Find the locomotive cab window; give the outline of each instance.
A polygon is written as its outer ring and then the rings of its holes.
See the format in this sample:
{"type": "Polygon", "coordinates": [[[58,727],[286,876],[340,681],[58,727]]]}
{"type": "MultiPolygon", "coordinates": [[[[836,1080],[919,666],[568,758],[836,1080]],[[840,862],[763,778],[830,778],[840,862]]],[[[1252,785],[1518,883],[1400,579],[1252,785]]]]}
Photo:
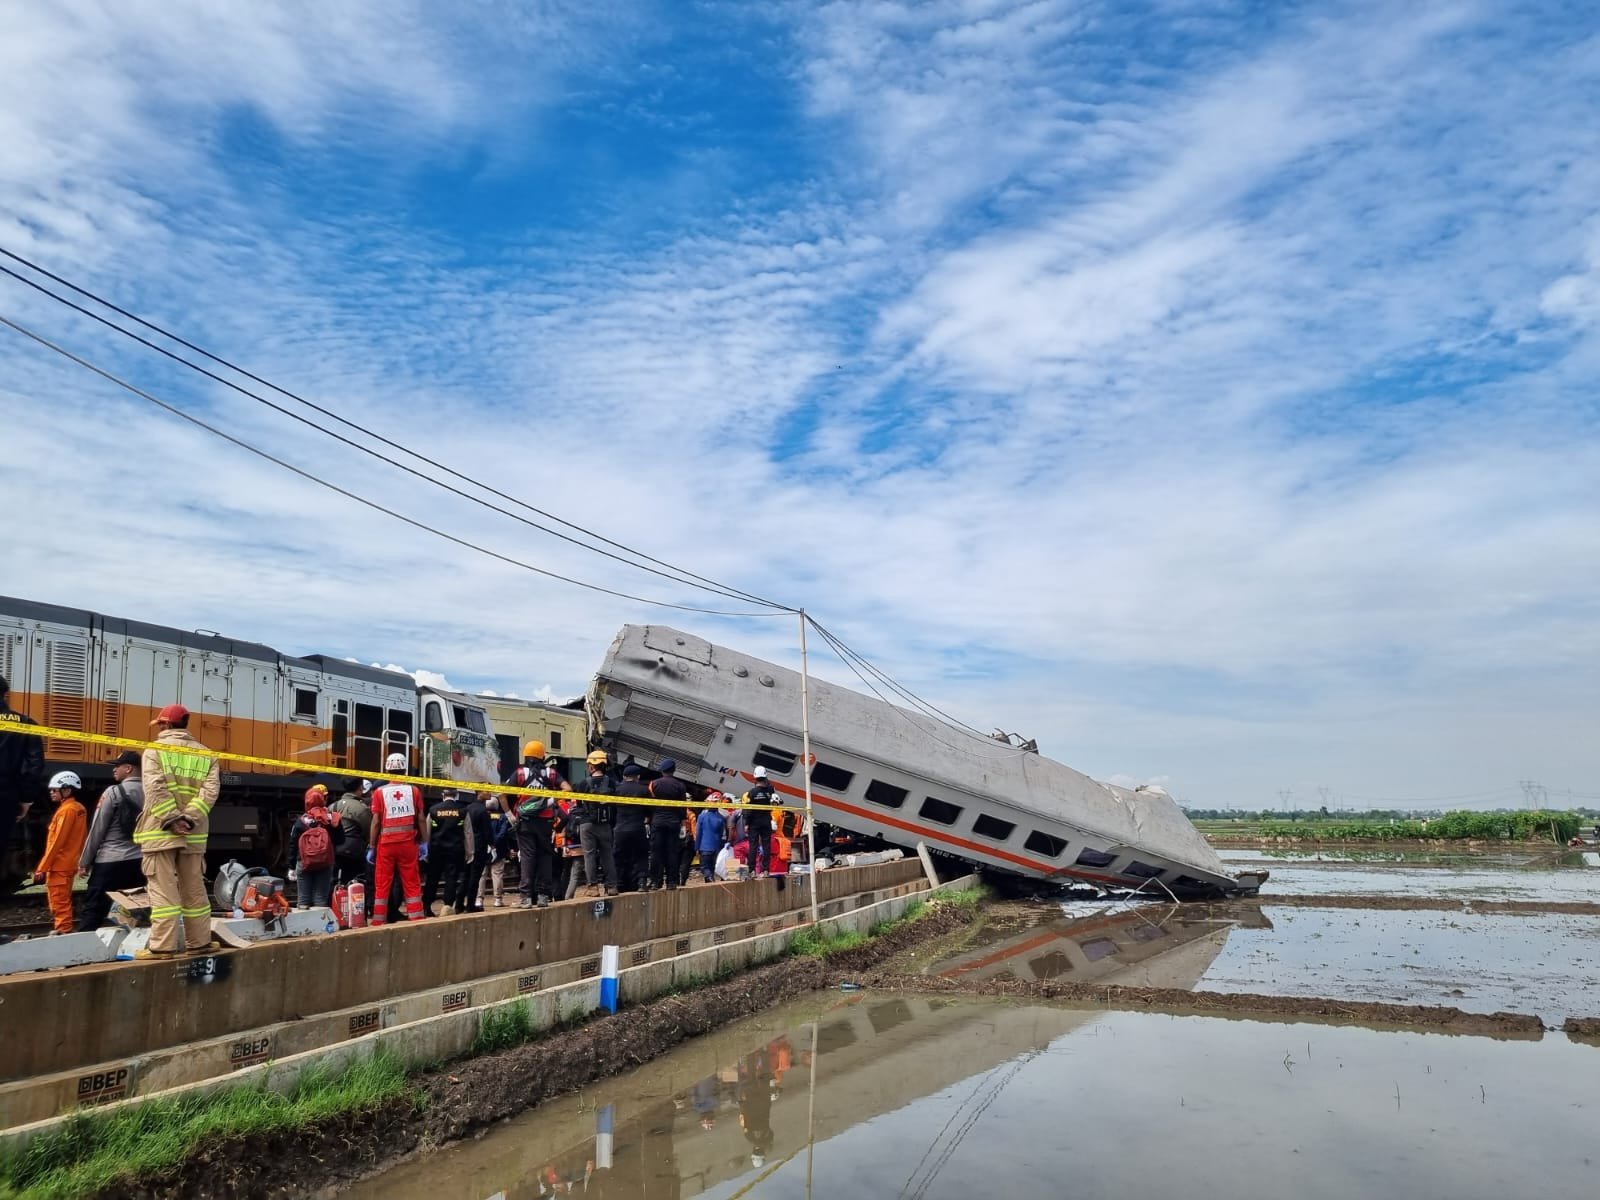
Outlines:
{"type": "Polygon", "coordinates": [[[846,792],[853,781],[853,772],[848,771],[819,761],[814,764],[811,776],[813,784],[837,792],[846,792]]]}
{"type": "Polygon", "coordinates": [[[318,713],[318,694],[316,690],[296,687],[293,692],[293,714],[294,718],[315,720],[318,713]]]}
{"type": "Polygon", "coordinates": [[[443,731],[444,726],[443,713],[441,704],[435,700],[430,700],[424,708],[424,731],[430,733],[443,731]]]}
{"type": "Polygon", "coordinates": [[[919,811],[919,815],[936,822],[947,825],[953,825],[962,812],[962,807],[942,800],[935,797],[929,796],[924,801],[919,811]]]}
{"type": "Polygon", "coordinates": [[[453,708],[453,715],[458,729],[462,729],[481,734],[488,734],[483,711],[456,704],[453,708]]]}
{"type": "Polygon", "coordinates": [[[974,822],[973,831],[977,835],[1003,842],[1009,838],[1015,829],[1014,823],[998,819],[985,814],[980,814],[974,822]]]}
{"type": "Polygon", "coordinates": [[[870,802],[889,808],[897,809],[902,807],[908,796],[908,790],[877,780],[871,780],[866,790],[865,797],[870,802]]]}
{"type": "Polygon", "coordinates": [[[547,739],[548,749],[552,754],[562,750],[562,733],[560,730],[552,729],[548,732],[547,739]]]}
{"type": "Polygon", "coordinates": [[[770,772],[786,775],[791,773],[797,759],[796,753],[765,744],[759,744],[753,758],[753,764],[764,767],[770,772]]]}

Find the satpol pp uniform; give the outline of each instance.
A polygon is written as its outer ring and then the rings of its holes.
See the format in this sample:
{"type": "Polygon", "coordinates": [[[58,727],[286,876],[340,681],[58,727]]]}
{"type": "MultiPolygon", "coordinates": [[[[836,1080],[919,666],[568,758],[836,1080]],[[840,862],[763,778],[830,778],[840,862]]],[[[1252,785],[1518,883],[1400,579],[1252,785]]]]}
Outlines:
{"type": "MultiPolygon", "coordinates": [[[[372,913],[372,925],[387,924],[390,895],[395,874],[400,876],[406,920],[421,920],[423,916],[422,889],[419,862],[426,852],[419,836],[418,814],[424,810],[421,789],[414,785],[402,783],[386,783],[374,789],[371,798],[374,829],[375,874],[372,913]]],[[[406,769],[403,757],[397,764],[392,756],[385,769],[398,772],[406,769]]]]}

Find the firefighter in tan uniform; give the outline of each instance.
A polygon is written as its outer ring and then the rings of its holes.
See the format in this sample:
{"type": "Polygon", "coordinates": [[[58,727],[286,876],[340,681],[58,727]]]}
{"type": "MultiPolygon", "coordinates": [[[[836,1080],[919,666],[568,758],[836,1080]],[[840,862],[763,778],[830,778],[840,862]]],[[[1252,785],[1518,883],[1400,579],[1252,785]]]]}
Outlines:
{"type": "Polygon", "coordinates": [[[145,801],[132,838],[142,853],[141,863],[151,904],[152,929],[147,947],[135,952],[135,958],[154,958],[180,954],[179,926],[181,920],[183,948],[193,951],[221,948],[211,936],[211,906],[204,887],[203,868],[210,814],[219,797],[220,775],[216,759],[187,751],[206,748],[188,732],[190,712],[181,705],[173,704],[161,709],[155,722],[157,748],[147,749],[142,756],[142,779],[145,801]]]}

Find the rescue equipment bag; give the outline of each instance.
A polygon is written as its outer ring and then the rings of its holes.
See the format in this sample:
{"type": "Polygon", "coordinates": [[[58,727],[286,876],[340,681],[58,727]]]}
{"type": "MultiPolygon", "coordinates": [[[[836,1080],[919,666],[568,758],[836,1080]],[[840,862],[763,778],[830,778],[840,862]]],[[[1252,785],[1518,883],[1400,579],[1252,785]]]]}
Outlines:
{"type": "Polygon", "coordinates": [[[334,852],[332,840],[327,826],[319,822],[314,822],[300,834],[297,844],[300,866],[301,870],[318,870],[330,867],[334,864],[334,852]]]}

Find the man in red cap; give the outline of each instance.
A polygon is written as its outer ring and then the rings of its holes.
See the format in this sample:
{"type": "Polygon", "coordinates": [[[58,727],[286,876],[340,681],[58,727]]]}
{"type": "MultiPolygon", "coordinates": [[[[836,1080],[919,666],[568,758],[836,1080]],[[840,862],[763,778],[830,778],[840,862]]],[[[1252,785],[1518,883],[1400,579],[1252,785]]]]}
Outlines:
{"type": "Polygon", "coordinates": [[[210,935],[211,906],[204,887],[203,868],[210,813],[219,796],[220,776],[217,760],[203,753],[207,749],[187,731],[191,713],[180,704],[171,704],[160,710],[155,721],[157,747],[145,750],[142,759],[144,807],[135,826],[133,841],[141,849],[141,863],[151,904],[152,929],[147,947],[135,952],[136,959],[166,957],[180,953],[178,927],[182,921],[184,947],[193,951],[221,947],[210,935]]]}

